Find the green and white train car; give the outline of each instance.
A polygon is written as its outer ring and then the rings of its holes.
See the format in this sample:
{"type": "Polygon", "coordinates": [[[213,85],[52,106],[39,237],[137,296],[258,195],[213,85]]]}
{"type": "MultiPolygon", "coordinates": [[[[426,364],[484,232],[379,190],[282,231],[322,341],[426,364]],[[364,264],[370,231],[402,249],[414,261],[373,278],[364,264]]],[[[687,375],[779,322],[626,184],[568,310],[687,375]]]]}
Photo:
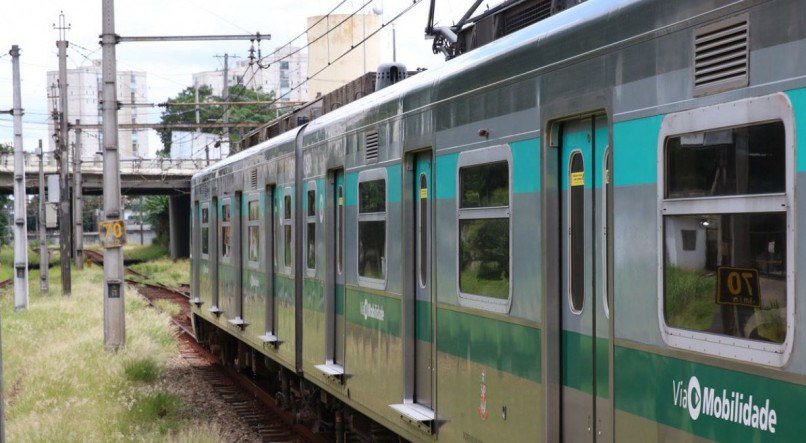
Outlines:
{"type": "Polygon", "coordinates": [[[801,242],[806,194],[797,192],[806,167],[806,5],[799,0],[592,0],[334,111],[202,171],[193,177],[193,320],[200,340],[219,350],[224,361],[253,369],[285,405],[326,431],[377,440],[389,432],[413,441],[798,441],[806,434],[801,408],[806,402],[806,328],[796,308],[806,306],[805,280],[797,271],[806,259],[801,242]]]}

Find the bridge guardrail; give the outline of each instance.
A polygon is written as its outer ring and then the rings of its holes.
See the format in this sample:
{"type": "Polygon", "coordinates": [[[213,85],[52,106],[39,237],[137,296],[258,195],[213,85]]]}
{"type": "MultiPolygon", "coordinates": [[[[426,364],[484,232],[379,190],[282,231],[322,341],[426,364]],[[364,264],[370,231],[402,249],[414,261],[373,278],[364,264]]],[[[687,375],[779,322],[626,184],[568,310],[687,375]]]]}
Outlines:
{"type": "MultiPolygon", "coordinates": [[[[127,159],[121,160],[121,173],[133,173],[151,171],[176,174],[191,174],[207,166],[207,161],[203,159],[154,158],[152,159],[127,159]]],[[[86,158],[81,160],[81,172],[99,172],[103,170],[103,160],[99,158],[86,158]]],[[[38,156],[33,153],[24,153],[24,161],[26,173],[38,171],[40,161],[38,156]]],[[[0,154],[0,170],[9,171],[13,170],[14,164],[13,154],[0,154]]],[[[57,156],[51,153],[44,155],[43,162],[45,169],[57,168],[57,156]]]]}

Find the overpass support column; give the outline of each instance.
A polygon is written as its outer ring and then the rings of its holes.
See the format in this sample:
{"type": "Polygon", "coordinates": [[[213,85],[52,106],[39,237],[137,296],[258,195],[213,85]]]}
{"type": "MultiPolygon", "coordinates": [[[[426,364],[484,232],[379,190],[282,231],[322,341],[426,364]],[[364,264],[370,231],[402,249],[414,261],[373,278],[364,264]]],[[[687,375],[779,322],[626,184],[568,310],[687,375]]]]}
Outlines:
{"type": "Polygon", "coordinates": [[[189,257],[190,249],[190,225],[191,209],[190,194],[174,196],[169,197],[169,244],[170,254],[172,259],[183,258],[189,257]]]}

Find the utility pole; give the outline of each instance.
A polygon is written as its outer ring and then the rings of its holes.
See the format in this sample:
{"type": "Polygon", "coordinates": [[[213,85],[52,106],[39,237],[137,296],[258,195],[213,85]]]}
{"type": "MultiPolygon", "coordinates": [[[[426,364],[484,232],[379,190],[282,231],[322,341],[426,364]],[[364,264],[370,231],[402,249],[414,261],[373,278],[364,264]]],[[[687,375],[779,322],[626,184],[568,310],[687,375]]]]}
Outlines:
{"type": "MultiPolygon", "coordinates": [[[[74,257],[76,269],[80,270],[83,269],[84,254],[83,253],[83,188],[81,167],[82,145],[82,128],[79,126],[75,128],[75,138],[73,156],[73,233],[74,257]]],[[[80,125],[80,119],[77,119],[75,124],[80,125]]]]}
{"type": "MultiPolygon", "coordinates": [[[[119,37],[115,34],[114,21],[114,0],[102,0],[102,68],[103,96],[102,108],[103,116],[103,161],[104,165],[103,186],[104,220],[108,228],[111,223],[121,222],[121,196],[118,143],[118,108],[116,82],[116,44],[119,37]]],[[[125,322],[123,268],[123,252],[121,246],[111,247],[105,244],[104,263],[104,342],[107,350],[116,351],[125,345],[125,322]]]]}
{"type": "Polygon", "coordinates": [[[69,172],[68,153],[68,111],[66,50],[69,44],[65,39],[65,32],[70,27],[65,25],[64,15],[60,14],[60,22],[58,27],[60,38],[57,42],[59,65],[59,91],[60,107],[59,152],[59,180],[60,194],[59,215],[60,251],[62,296],[71,296],[71,268],[70,259],[71,251],[70,240],[71,230],[69,184],[68,177],[69,172]]]}
{"type": "MultiPolygon", "coordinates": [[[[195,103],[196,101],[195,109],[196,131],[196,140],[199,140],[201,135],[201,130],[199,126],[200,122],[199,92],[198,84],[197,80],[194,80],[195,94],[195,103]]],[[[210,163],[209,154],[209,143],[205,143],[205,152],[206,164],[208,167],[210,163]]],[[[191,157],[193,156],[191,152],[191,157]]]]}
{"type": "Polygon", "coordinates": [[[20,51],[18,45],[13,45],[10,52],[12,59],[13,93],[13,110],[14,150],[14,290],[15,310],[24,310],[28,308],[28,272],[26,195],[22,130],[22,117],[19,55],[20,51]]]}
{"type": "Polygon", "coordinates": [[[38,210],[40,249],[40,294],[46,294],[49,290],[49,251],[47,247],[47,233],[46,210],[45,176],[44,173],[44,156],[42,140],[40,138],[38,146],[37,154],[39,158],[39,206],[38,210]]]}
{"type": "MultiPolygon", "coordinates": [[[[225,53],[224,55],[223,88],[222,97],[224,102],[228,101],[229,92],[228,91],[229,87],[228,74],[228,64],[229,54],[225,53]]],[[[225,140],[230,147],[230,151],[232,151],[232,147],[230,143],[229,132],[229,127],[224,127],[223,131],[225,140]]],[[[229,106],[225,104],[224,107],[224,111],[223,120],[225,124],[229,122],[229,106]]]]}

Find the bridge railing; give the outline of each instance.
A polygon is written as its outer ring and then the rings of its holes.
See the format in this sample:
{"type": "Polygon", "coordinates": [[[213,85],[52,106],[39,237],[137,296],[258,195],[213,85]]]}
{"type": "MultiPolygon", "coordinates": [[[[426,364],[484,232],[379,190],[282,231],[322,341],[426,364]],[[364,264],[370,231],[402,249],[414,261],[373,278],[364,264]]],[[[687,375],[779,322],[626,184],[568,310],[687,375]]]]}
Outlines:
{"type": "MultiPolygon", "coordinates": [[[[144,172],[183,174],[190,174],[206,167],[209,163],[203,159],[151,158],[153,159],[121,159],[121,173],[144,172]]],[[[81,172],[103,172],[103,159],[99,156],[92,158],[82,158],[81,163],[81,172]]],[[[40,161],[38,156],[33,153],[24,153],[26,174],[38,171],[40,161]]],[[[14,166],[14,158],[12,153],[2,153],[0,157],[0,170],[7,171],[12,171],[14,166]]],[[[50,172],[58,167],[58,157],[51,153],[44,155],[42,160],[45,170],[50,172]]]]}

